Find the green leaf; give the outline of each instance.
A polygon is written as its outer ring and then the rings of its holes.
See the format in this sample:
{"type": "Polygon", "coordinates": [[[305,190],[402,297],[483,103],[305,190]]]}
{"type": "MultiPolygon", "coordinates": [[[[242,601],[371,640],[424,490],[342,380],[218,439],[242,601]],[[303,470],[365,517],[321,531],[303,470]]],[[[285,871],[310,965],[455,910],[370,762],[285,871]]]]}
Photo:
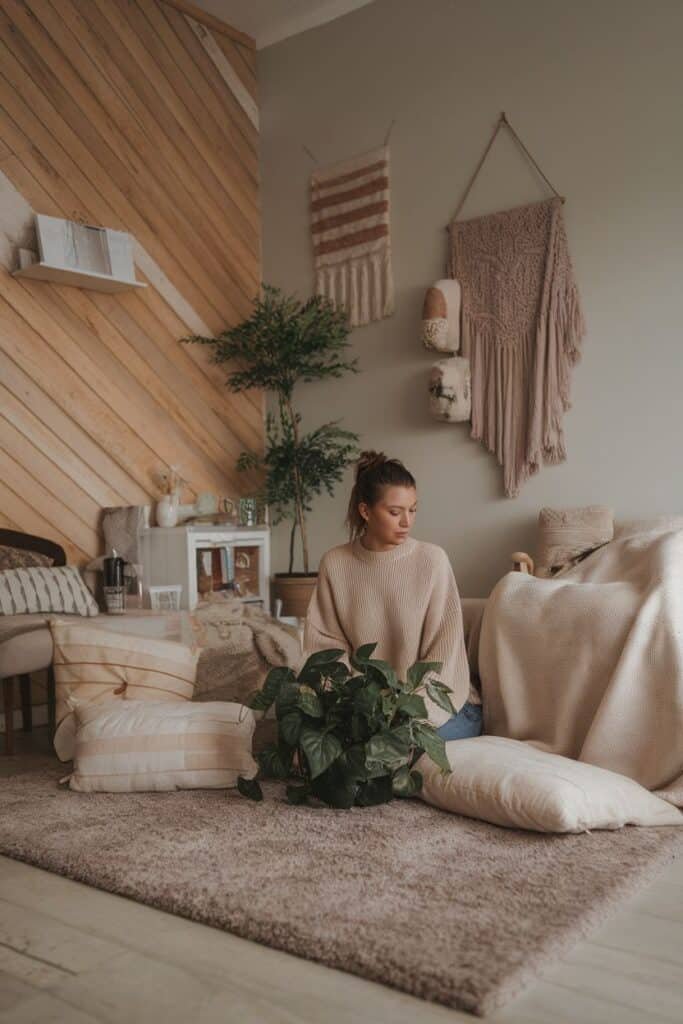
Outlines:
{"type": "Polygon", "coordinates": [[[276,700],[276,717],[280,720],[287,714],[298,708],[299,690],[300,688],[298,683],[284,683],[281,687],[280,691],[276,700]]]}
{"type": "Polygon", "coordinates": [[[307,685],[313,687],[318,693],[322,688],[322,683],[325,673],[325,668],[313,666],[306,668],[302,668],[298,676],[298,683],[301,685],[307,685]]]}
{"type": "Polygon", "coordinates": [[[361,672],[365,671],[366,664],[377,646],[377,642],[361,645],[355,652],[351,654],[349,659],[351,664],[357,671],[361,672]]]}
{"type": "Polygon", "coordinates": [[[263,795],[260,785],[256,778],[248,779],[242,776],[238,776],[237,783],[238,791],[244,796],[255,801],[262,801],[263,795]]]}
{"type": "Polygon", "coordinates": [[[408,798],[411,797],[421,789],[422,783],[422,776],[420,772],[416,771],[411,771],[407,766],[403,766],[394,773],[392,784],[393,794],[398,797],[408,798]]]}
{"type": "Polygon", "coordinates": [[[427,716],[426,706],[422,697],[413,693],[403,693],[398,697],[397,708],[412,717],[425,719],[427,716]]]}
{"type": "Polygon", "coordinates": [[[439,706],[453,715],[457,713],[448,694],[451,691],[442,691],[441,688],[436,688],[432,683],[427,683],[425,688],[428,696],[439,706]]]}
{"type": "Polygon", "coordinates": [[[325,679],[329,679],[338,684],[346,683],[351,673],[346,664],[339,662],[326,664],[320,672],[325,679]]]}
{"type": "Polygon", "coordinates": [[[382,695],[381,701],[382,705],[382,712],[389,723],[397,710],[398,703],[396,696],[392,692],[382,695]]]}
{"type": "Polygon", "coordinates": [[[346,652],[342,649],[327,649],[313,653],[309,656],[303,668],[305,670],[312,667],[319,668],[326,666],[331,662],[337,662],[346,652]]]}
{"type": "Polygon", "coordinates": [[[369,780],[384,776],[388,774],[387,766],[383,763],[366,759],[366,779],[369,780]]]}
{"type": "Polygon", "coordinates": [[[432,671],[438,674],[441,670],[443,666],[443,662],[415,662],[408,670],[407,674],[406,687],[407,691],[411,692],[418,688],[427,672],[432,671]]]}
{"type": "Polygon", "coordinates": [[[399,682],[396,673],[389,663],[380,659],[370,659],[366,665],[366,673],[377,679],[381,685],[388,686],[392,689],[399,690],[399,682]]]}
{"type": "Polygon", "coordinates": [[[313,689],[307,686],[303,685],[299,687],[298,706],[303,712],[313,718],[323,718],[323,709],[319,698],[313,689]]]}
{"type": "Polygon", "coordinates": [[[273,702],[260,690],[258,690],[249,695],[247,699],[247,704],[251,709],[256,710],[267,711],[273,702]]]}
{"type": "Polygon", "coordinates": [[[356,798],[356,804],[359,806],[375,806],[390,801],[393,795],[392,786],[392,779],[390,773],[385,775],[371,779],[360,785],[356,798]]]}
{"type": "Polygon", "coordinates": [[[380,700],[381,690],[380,684],[376,682],[371,682],[363,688],[358,690],[354,696],[353,701],[353,706],[357,713],[364,715],[368,719],[373,716],[380,700]]]}
{"type": "Polygon", "coordinates": [[[390,730],[390,734],[395,737],[395,739],[409,747],[413,745],[413,722],[409,721],[390,730]]]}
{"type": "Polygon", "coordinates": [[[390,770],[394,770],[407,763],[410,755],[410,748],[404,737],[388,730],[383,730],[378,734],[371,737],[365,746],[366,757],[367,763],[381,764],[390,770]]]}
{"type": "Polygon", "coordinates": [[[451,768],[445,752],[445,743],[443,739],[437,735],[433,727],[425,724],[416,724],[414,728],[415,739],[417,744],[422,747],[434,763],[439,767],[451,773],[451,768]]]}
{"type": "Polygon", "coordinates": [[[270,670],[266,678],[260,691],[258,691],[249,699],[249,706],[256,710],[268,710],[272,704],[277,698],[283,685],[290,683],[296,679],[294,672],[290,668],[283,666],[279,666],[270,670]]]}
{"type": "Polygon", "coordinates": [[[286,790],[287,799],[290,804],[300,805],[307,803],[307,798],[311,791],[308,783],[301,785],[287,785],[286,790]]]}
{"type": "Polygon", "coordinates": [[[267,777],[281,779],[288,779],[292,772],[293,749],[281,743],[276,744],[270,744],[261,750],[257,756],[257,760],[263,774],[267,777]]]}
{"type": "Polygon", "coordinates": [[[353,695],[366,686],[366,678],[362,675],[357,675],[351,677],[346,684],[346,692],[353,695]]]}
{"type": "Polygon", "coordinates": [[[310,769],[311,779],[315,779],[329,767],[342,752],[342,746],[340,740],[331,733],[320,731],[311,725],[304,725],[301,730],[299,742],[306,756],[310,769]]]}
{"type": "Polygon", "coordinates": [[[300,730],[303,722],[303,716],[297,709],[286,714],[279,721],[279,735],[285,743],[291,746],[296,746],[299,741],[300,730]]]}

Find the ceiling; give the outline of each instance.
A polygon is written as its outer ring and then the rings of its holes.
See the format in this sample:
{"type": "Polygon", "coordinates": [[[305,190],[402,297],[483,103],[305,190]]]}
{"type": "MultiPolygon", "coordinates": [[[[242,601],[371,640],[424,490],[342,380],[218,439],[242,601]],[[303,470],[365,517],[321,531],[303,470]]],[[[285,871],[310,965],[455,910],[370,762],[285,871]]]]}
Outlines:
{"type": "Polygon", "coordinates": [[[333,20],[367,4],[373,0],[193,0],[196,6],[221,19],[236,28],[254,37],[259,49],[280,41],[288,37],[333,20]]]}

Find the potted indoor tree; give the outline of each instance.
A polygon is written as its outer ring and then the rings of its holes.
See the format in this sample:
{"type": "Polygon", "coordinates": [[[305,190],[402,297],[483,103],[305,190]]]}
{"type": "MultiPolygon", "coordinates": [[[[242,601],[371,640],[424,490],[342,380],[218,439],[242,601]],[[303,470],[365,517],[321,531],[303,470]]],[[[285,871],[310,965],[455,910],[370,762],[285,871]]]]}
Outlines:
{"type": "Polygon", "coordinates": [[[319,294],[304,301],[265,284],[249,318],[211,339],[196,335],[187,340],[211,346],[214,363],[231,365],[227,383],[233,393],[258,388],[274,393],[278,415],[269,412],[266,419],[266,441],[264,453],[242,452],[236,465],[239,470],[261,469],[264,481],[258,498],[268,506],[273,526],[285,520],[290,522],[288,571],[274,574],[274,597],[283,599],[283,614],[305,616],[318,573],[310,570],[306,516],[312,509],[312,500],[324,490],[331,496],[346,467],[359,454],[357,434],[341,428],[338,421],[328,422],[306,434],[300,430],[301,416],[293,406],[293,392],[298,383],[341,377],[346,372],[357,372],[356,360],[347,357],[349,325],[346,312],[319,294]],[[296,534],[300,536],[303,571],[294,571],[296,534]]]}

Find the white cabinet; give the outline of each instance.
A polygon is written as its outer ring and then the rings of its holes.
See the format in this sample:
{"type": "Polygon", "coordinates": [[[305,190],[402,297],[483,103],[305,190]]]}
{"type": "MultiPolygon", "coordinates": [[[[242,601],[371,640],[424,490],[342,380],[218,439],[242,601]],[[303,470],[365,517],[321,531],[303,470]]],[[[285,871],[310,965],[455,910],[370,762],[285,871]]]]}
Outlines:
{"type": "Polygon", "coordinates": [[[156,527],[144,529],[141,533],[141,554],[143,569],[143,585],[146,594],[148,586],[182,585],[180,608],[193,610],[216,591],[235,592],[244,602],[259,603],[266,611],[270,611],[269,587],[270,569],[270,530],[266,527],[196,526],[156,527]]]}

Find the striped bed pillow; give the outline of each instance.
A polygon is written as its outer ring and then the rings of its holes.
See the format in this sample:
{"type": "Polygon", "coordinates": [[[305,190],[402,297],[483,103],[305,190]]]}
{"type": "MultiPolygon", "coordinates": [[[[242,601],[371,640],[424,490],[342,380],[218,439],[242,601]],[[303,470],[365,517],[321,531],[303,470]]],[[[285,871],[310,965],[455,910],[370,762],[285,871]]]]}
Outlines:
{"type": "Polygon", "coordinates": [[[192,701],[199,650],[178,642],[116,632],[96,623],[52,620],[50,624],[54,650],[53,660],[56,686],[56,731],[53,745],[61,761],[73,758],[75,728],[74,710],[77,706],[122,700],[151,701],[192,701]]]}
{"type": "Polygon", "coordinates": [[[97,604],[83,581],[77,568],[73,566],[57,567],[35,567],[0,570],[0,614],[7,615],[45,613],[72,614],[84,616],[96,616],[99,611],[97,604]]]}
{"type": "Polygon", "coordinates": [[[237,776],[255,777],[259,768],[251,753],[255,721],[253,713],[247,706],[227,702],[181,703],[130,701],[126,700],[102,705],[80,705],[76,710],[77,725],[73,771],[69,777],[70,789],[87,792],[162,791],[197,788],[225,788],[237,786],[237,776]]]}

